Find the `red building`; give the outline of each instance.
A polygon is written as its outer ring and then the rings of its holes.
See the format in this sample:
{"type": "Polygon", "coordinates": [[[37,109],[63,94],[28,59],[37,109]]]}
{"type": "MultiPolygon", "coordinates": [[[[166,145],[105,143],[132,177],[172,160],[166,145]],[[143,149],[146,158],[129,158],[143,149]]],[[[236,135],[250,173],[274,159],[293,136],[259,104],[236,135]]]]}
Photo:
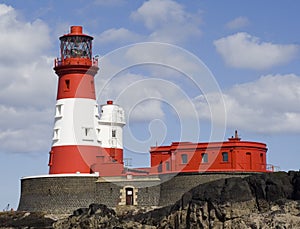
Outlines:
{"type": "Polygon", "coordinates": [[[228,141],[220,142],[199,143],[181,142],[175,142],[168,146],[151,147],[150,153],[151,155],[151,173],[191,172],[217,172],[226,171],[230,172],[234,171],[239,172],[267,172],[266,155],[267,149],[266,144],[258,142],[242,141],[239,137],[236,130],[235,136],[228,139],[228,141]]]}

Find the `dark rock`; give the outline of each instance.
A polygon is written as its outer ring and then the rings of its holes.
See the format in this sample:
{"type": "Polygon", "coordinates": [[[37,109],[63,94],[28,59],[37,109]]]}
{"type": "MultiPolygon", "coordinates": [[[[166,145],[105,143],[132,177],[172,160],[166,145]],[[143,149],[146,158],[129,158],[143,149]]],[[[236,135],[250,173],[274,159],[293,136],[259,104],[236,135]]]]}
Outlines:
{"type": "Polygon", "coordinates": [[[79,216],[87,213],[89,209],[90,208],[80,208],[76,210],[73,212],[74,217],[75,216],[79,216]]]}
{"type": "Polygon", "coordinates": [[[81,208],[75,211],[74,211],[73,215],[72,215],[65,219],[59,220],[55,222],[53,226],[58,229],[73,228],[90,229],[97,228],[118,228],[121,223],[114,210],[110,209],[105,205],[101,204],[92,204],[87,208],[81,208]]]}
{"type": "Polygon", "coordinates": [[[33,212],[32,213],[26,212],[0,212],[0,228],[29,228],[33,229],[37,228],[42,229],[52,228],[53,220],[49,218],[45,217],[45,213],[33,212]]]}
{"type": "Polygon", "coordinates": [[[134,220],[139,222],[156,226],[159,228],[222,228],[231,228],[230,224],[235,228],[260,228],[259,225],[270,224],[270,228],[275,228],[271,222],[264,222],[264,217],[270,217],[280,224],[285,225],[285,228],[293,228],[294,222],[300,227],[300,220],[299,216],[300,210],[300,202],[293,202],[293,200],[299,200],[300,188],[300,172],[295,172],[291,173],[279,172],[277,173],[259,174],[243,178],[231,178],[219,180],[204,184],[199,185],[183,195],[181,199],[171,206],[155,210],[146,214],[134,216],[134,220]],[[253,216],[258,223],[254,223],[250,220],[246,219],[253,216]],[[290,212],[295,212],[291,215],[290,212]]]}
{"type": "Polygon", "coordinates": [[[293,178],[292,177],[292,181],[294,188],[293,195],[293,199],[298,200],[300,200],[300,172],[296,172],[290,171],[289,173],[293,178]]]}

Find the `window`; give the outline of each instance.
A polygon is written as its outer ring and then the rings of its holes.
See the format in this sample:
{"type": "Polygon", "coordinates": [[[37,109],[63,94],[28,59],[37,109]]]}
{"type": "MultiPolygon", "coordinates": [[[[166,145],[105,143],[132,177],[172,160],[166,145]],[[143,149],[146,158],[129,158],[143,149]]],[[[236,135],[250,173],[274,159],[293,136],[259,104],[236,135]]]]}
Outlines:
{"type": "Polygon", "coordinates": [[[71,80],[67,79],[65,81],[65,90],[70,90],[70,81],[71,80]]]}
{"type": "Polygon", "coordinates": [[[59,138],[59,129],[57,128],[58,129],[54,129],[53,140],[58,140],[59,138]]]}
{"type": "Polygon", "coordinates": [[[187,154],[182,154],[181,157],[182,164],[187,164],[187,154]]]}
{"type": "Polygon", "coordinates": [[[85,136],[88,136],[89,134],[89,128],[84,128],[85,130],[85,136]]]}
{"type": "Polygon", "coordinates": [[[91,82],[91,88],[93,92],[95,90],[94,81],[93,80],[89,81],[91,82]]]}
{"type": "Polygon", "coordinates": [[[228,152],[223,152],[222,154],[222,158],[223,162],[228,162],[228,152]]]}
{"type": "Polygon", "coordinates": [[[62,59],[73,58],[87,58],[91,59],[92,57],[92,39],[88,36],[75,36],[77,37],[71,36],[65,36],[61,38],[61,51],[62,55],[61,57],[62,59]]]}
{"type": "Polygon", "coordinates": [[[158,171],[159,173],[162,172],[162,160],[158,166],[158,171]]]}
{"type": "Polygon", "coordinates": [[[170,163],[168,161],[165,163],[166,167],[166,171],[170,171],[170,163]]]}
{"type": "Polygon", "coordinates": [[[96,131],[97,129],[97,135],[99,141],[100,139],[100,135],[101,129],[97,128],[96,131]]]}
{"type": "Polygon", "coordinates": [[[100,132],[101,134],[101,129],[97,128],[96,131],[97,136],[97,140],[101,147],[102,143],[101,139],[101,135],[100,132]]]}
{"type": "Polygon", "coordinates": [[[92,139],[93,136],[92,132],[93,128],[85,127],[83,127],[83,140],[86,141],[93,141],[93,137],[92,139]]]}
{"type": "Polygon", "coordinates": [[[202,153],[202,163],[208,163],[208,154],[206,153],[202,153]]]}
{"type": "Polygon", "coordinates": [[[53,157],[53,151],[50,151],[49,154],[49,161],[48,166],[51,166],[52,165],[53,157]]]}
{"type": "Polygon", "coordinates": [[[97,103],[94,108],[94,113],[96,118],[100,119],[98,107],[97,103]]]}
{"type": "Polygon", "coordinates": [[[57,104],[56,107],[55,117],[61,117],[62,115],[62,108],[63,104],[57,104]]]}
{"type": "Polygon", "coordinates": [[[112,130],[112,137],[116,137],[116,130],[112,130]]]}

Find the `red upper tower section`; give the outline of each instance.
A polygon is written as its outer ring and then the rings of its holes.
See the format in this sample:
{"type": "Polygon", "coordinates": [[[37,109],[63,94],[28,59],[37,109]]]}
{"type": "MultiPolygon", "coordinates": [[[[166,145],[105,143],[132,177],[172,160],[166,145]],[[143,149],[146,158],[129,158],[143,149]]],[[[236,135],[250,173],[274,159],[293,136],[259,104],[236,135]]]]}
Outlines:
{"type": "Polygon", "coordinates": [[[93,37],[87,35],[82,33],[82,26],[71,26],[71,30],[70,33],[64,35],[59,38],[61,42],[60,47],[60,58],[55,59],[55,64],[54,69],[56,73],[59,77],[59,83],[58,88],[57,99],[70,98],[88,98],[95,99],[95,94],[94,77],[98,70],[98,61],[92,57],[92,43],[93,37]]]}

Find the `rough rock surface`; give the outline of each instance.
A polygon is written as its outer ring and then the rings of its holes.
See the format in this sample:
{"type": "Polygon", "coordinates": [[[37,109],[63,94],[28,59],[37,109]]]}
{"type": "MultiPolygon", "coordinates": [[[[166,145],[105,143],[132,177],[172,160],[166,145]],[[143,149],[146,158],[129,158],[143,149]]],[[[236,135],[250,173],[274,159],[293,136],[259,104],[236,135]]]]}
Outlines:
{"type": "Polygon", "coordinates": [[[0,215],[0,228],[28,228],[32,229],[37,228],[41,229],[52,228],[52,224],[56,221],[47,216],[47,215],[43,213],[39,213],[31,212],[33,213],[27,212],[1,212],[0,215]]]}
{"type": "Polygon", "coordinates": [[[231,228],[248,229],[275,229],[300,228],[300,172],[279,172],[267,174],[259,174],[243,178],[232,178],[224,179],[200,185],[192,189],[186,193],[173,205],[145,212],[145,209],[138,211],[134,209],[126,209],[122,211],[117,211],[118,213],[123,212],[123,216],[101,204],[93,204],[86,208],[82,208],[74,211],[73,215],[62,219],[56,220],[51,227],[53,220],[40,215],[37,219],[51,220],[42,225],[40,220],[40,227],[33,224],[24,227],[24,219],[35,213],[20,213],[19,219],[16,215],[3,219],[0,213],[0,228],[7,228],[11,227],[20,228],[54,228],[58,229],[73,228],[116,228],[162,228],[166,229],[175,228],[192,228],[227,229],[231,228]]]}
{"type": "Polygon", "coordinates": [[[114,210],[107,208],[107,206],[100,204],[92,204],[87,208],[82,208],[75,211],[72,215],[65,219],[59,220],[52,225],[55,229],[78,228],[86,229],[101,228],[113,228],[117,229],[126,228],[156,228],[156,227],[148,225],[143,225],[139,223],[132,220],[126,220],[124,221],[116,215],[116,213],[114,210]]]}
{"type": "Polygon", "coordinates": [[[172,206],[159,209],[143,214],[134,216],[134,220],[144,224],[156,225],[159,228],[262,228],[274,228],[278,229],[285,228],[300,228],[300,197],[299,193],[300,189],[300,172],[279,172],[268,174],[260,174],[244,178],[232,178],[220,180],[198,186],[183,195],[181,199],[172,206]]]}

